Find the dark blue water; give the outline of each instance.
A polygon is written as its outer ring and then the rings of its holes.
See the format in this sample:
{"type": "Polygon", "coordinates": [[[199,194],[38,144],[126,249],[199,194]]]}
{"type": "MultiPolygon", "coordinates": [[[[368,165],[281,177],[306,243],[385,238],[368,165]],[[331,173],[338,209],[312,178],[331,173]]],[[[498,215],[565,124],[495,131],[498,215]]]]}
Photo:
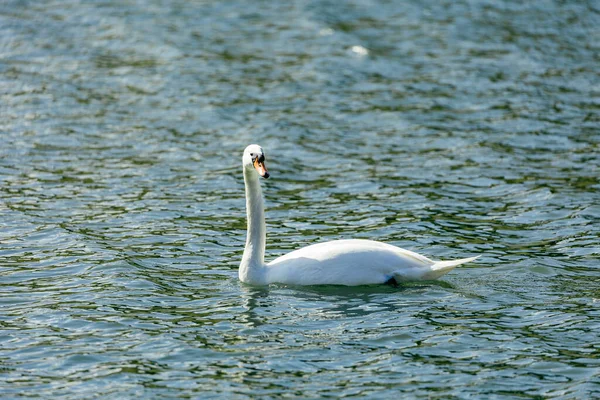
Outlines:
{"type": "Polygon", "coordinates": [[[598,2],[426,1],[364,1],[214,2],[164,1],[44,2],[7,0],[0,4],[0,389],[2,398],[277,398],[281,397],[438,398],[591,398],[600,396],[600,7],[598,2]],[[263,145],[272,179],[263,182],[267,211],[267,261],[306,244],[344,238],[366,238],[388,242],[439,260],[482,254],[482,258],[434,282],[406,284],[399,287],[250,287],[239,283],[236,273],[246,237],[241,153],[250,142],[263,145]]]}

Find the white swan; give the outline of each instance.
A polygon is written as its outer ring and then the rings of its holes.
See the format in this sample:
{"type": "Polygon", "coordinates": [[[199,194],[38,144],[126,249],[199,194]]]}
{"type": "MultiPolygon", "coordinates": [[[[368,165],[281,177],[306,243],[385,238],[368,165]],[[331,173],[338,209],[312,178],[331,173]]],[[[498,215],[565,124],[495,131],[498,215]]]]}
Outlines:
{"type": "Polygon", "coordinates": [[[246,197],[247,219],[247,240],[239,270],[239,278],[242,282],[255,285],[264,285],[272,283],[299,285],[316,285],[327,284],[352,286],[416,280],[428,280],[435,279],[445,274],[458,265],[475,260],[479,256],[450,261],[433,261],[417,253],[380,242],[368,240],[338,240],[308,246],[282,256],[267,264],[264,263],[266,236],[263,201],[259,179],[259,175],[265,178],[269,177],[265,162],[264,152],[260,146],[253,144],[245,149],[243,157],[243,168],[246,197]]]}

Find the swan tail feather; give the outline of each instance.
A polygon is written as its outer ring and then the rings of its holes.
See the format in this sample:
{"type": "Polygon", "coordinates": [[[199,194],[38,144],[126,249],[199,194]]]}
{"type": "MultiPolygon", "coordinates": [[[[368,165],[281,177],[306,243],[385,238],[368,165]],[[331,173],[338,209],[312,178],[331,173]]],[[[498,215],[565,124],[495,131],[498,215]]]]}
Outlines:
{"type": "Polygon", "coordinates": [[[430,270],[425,274],[424,279],[436,279],[441,276],[449,272],[453,269],[458,266],[475,260],[481,256],[476,256],[474,257],[465,258],[461,259],[442,261],[438,261],[431,265],[430,270]]]}
{"type": "Polygon", "coordinates": [[[475,260],[481,256],[479,256],[446,261],[433,261],[427,266],[423,266],[418,268],[404,269],[397,270],[393,272],[392,276],[396,282],[414,281],[425,280],[433,280],[439,278],[458,266],[475,260]]]}
{"type": "Polygon", "coordinates": [[[454,260],[444,261],[438,261],[434,263],[430,268],[434,271],[441,270],[445,271],[449,271],[457,266],[458,266],[465,263],[471,262],[479,258],[481,256],[474,256],[476,257],[472,257],[454,260]]]}

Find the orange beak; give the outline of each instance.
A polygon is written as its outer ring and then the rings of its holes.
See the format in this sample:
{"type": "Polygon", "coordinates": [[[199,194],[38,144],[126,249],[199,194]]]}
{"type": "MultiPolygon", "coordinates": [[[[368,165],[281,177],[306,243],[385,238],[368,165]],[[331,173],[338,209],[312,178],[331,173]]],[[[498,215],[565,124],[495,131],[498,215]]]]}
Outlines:
{"type": "Polygon", "coordinates": [[[262,157],[263,161],[259,161],[258,157],[254,160],[253,164],[255,169],[256,169],[260,176],[266,179],[270,176],[269,175],[266,166],[264,162],[264,157],[263,159],[262,157]]]}

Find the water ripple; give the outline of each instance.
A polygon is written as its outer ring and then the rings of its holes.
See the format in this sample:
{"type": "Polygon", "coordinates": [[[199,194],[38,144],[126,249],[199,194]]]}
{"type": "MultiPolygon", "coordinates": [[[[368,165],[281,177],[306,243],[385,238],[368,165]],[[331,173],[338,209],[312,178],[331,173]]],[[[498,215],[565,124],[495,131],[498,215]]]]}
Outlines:
{"type": "Polygon", "coordinates": [[[0,183],[0,329],[1,389],[2,397],[308,397],[342,397],[515,398],[592,398],[600,396],[598,350],[599,165],[597,42],[598,8],[591,2],[567,3],[459,2],[333,2],[297,1],[259,5],[170,1],[26,4],[10,0],[0,4],[0,183]],[[458,269],[440,281],[392,287],[248,288],[237,281],[237,268],[244,243],[245,219],[240,153],[251,142],[263,144],[273,178],[263,183],[267,208],[268,259],[322,240],[353,237],[378,239],[440,259],[482,253],[481,261],[458,269]]]}

